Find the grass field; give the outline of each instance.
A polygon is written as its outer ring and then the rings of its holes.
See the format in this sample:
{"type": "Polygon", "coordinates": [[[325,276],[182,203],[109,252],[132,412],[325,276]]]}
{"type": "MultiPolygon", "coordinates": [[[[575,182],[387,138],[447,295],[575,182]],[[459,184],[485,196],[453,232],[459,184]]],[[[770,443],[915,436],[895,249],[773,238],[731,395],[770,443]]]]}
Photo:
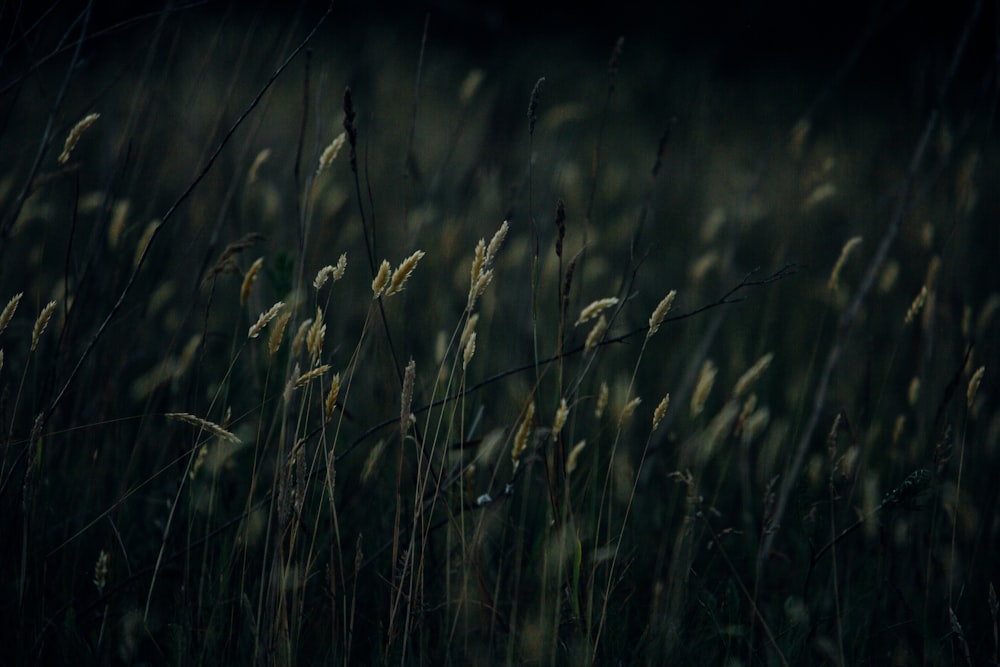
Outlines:
{"type": "Polygon", "coordinates": [[[315,7],[278,14],[209,4],[112,20],[81,5],[12,20],[0,72],[0,641],[4,664],[439,664],[984,665],[998,662],[1000,270],[996,60],[978,48],[996,9],[970,8],[946,38],[910,58],[878,59],[878,47],[899,17],[877,14],[823,61],[738,57],[724,50],[670,49],[650,35],[539,36],[474,46],[437,33],[435,19],[356,20],[315,7]]]}

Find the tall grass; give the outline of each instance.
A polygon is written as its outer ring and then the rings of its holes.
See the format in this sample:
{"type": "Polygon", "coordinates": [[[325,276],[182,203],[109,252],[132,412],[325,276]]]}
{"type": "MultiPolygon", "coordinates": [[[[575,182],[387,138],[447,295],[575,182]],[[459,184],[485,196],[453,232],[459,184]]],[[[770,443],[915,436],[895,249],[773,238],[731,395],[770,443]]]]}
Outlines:
{"type": "Polygon", "coordinates": [[[729,83],[697,60],[675,65],[654,44],[609,36],[606,52],[552,41],[472,56],[434,35],[434,20],[388,29],[307,10],[287,16],[185,6],[107,27],[86,6],[79,14],[43,13],[6,44],[0,146],[0,571],[2,647],[12,663],[336,664],[977,664],[997,660],[998,307],[994,192],[996,72],[969,56],[964,33],[956,33],[934,82],[938,97],[900,120],[881,116],[842,85],[866,63],[851,51],[827,86],[800,97],[767,72],[729,83]]]}

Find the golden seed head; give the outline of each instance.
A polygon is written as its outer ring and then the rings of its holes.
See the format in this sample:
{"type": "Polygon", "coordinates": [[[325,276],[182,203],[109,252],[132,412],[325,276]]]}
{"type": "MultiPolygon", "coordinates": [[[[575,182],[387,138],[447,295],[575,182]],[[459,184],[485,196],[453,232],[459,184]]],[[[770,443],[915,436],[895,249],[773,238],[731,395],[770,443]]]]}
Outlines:
{"type": "Polygon", "coordinates": [[[64,147],[62,152],[58,158],[58,162],[61,166],[67,163],[72,152],[83,134],[101,115],[96,113],[91,113],[76,123],[76,124],[71,130],[65,141],[64,147]]]}
{"type": "Polygon", "coordinates": [[[570,475],[574,472],[578,465],[578,461],[581,454],[586,445],[586,440],[581,440],[573,446],[568,456],[566,464],[566,471],[567,475],[570,475]]]}
{"type": "Polygon", "coordinates": [[[668,392],[661,400],[654,411],[652,423],[652,430],[656,430],[662,420],[669,405],[670,395],[668,392]]]}
{"type": "Polygon", "coordinates": [[[487,248],[485,259],[485,264],[492,264],[494,261],[499,250],[503,244],[509,229],[508,221],[505,220],[492,238],[487,248]]]}
{"type": "Polygon", "coordinates": [[[904,321],[904,325],[909,325],[920,312],[926,301],[928,293],[926,286],[922,286],[920,291],[911,304],[906,314],[904,321]]]}
{"type": "Polygon", "coordinates": [[[326,169],[336,159],[346,140],[346,132],[341,132],[323,151],[319,160],[317,171],[317,175],[326,169]]]}
{"type": "Polygon", "coordinates": [[[316,315],[306,337],[306,346],[313,364],[317,364],[322,352],[322,347],[325,335],[326,326],[323,320],[323,314],[321,309],[317,307],[316,315]]]}
{"type": "Polygon", "coordinates": [[[671,290],[659,303],[654,310],[649,320],[649,328],[646,335],[647,340],[657,332],[665,317],[671,308],[676,296],[676,290],[671,290]]]}
{"type": "Polygon", "coordinates": [[[292,314],[290,310],[285,310],[278,318],[274,327],[272,328],[268,343],[269,354],[274,355],[280,347],[284,333],[292,314]]]}
{"type": "Polygon", "coordinates": [[[914,375],[909,385],[907,393],[908,405],[915,406],[919,398],[920,386],[920,378],[914,375]]]}
{"type": "Polygon", "coordinates": [[[618,304],[619,300],[617,297],[610,297],[599,299],[592,302],[582,309],[574,326],[577,326],[590,320],[602,313],[605,310],[618,304]]]}
{"type": "Polygon", "coordinates": [[[19,303],[23,296],[23,291],[12,296],[0,314],[0,334],[4,331],[13,317],[19,303]]]}
{"type": "Polygon", "coordinates": [[[252,184],[256,182],[258,178],[260,169],[269,158],[272,152],[270,148],[265,148],[257,154],[248,172],[247,179],[247,184],[252,184]]]}
{"type": "Polygon", "coordinates": [[[325,423],[329,423],[333,415],[340,389],[341,382],[339,373],[332,378],[331,385],[324,404],[324,415],[325,423]]]}
{"type": "Polygon", "coordinates": [[[755,364],[742,374],[738,380],[734,388],[733,393],[733,398],[740,398],[746,391],[749,387],[753,385],[769,366],[773,359],[774,354],[769,352],[761,357],[755,364]]]}
{"type": "Polygon", "coordinates": [[[463,371],[467,369],[467,367],[474,355],[476,350],[476,333],[472,331],[464,347],[463,356],[463,371]]]}
{"type": "Polygon", "coordinates": [[[596,348],[603,338],[607,329],[608,324],[607,320],[603,314],[601,314],[587,337],[585,344],[585,350],[589,352],[596,348]]]}
{"type": "Polygon", "coordinates": [[[422,251],[418,250],[402,261],[392,275],[389,286],[386,290],[386,296],[390,296],[403,290],[405,283],[408,279],[420,260],[426,254],[422,251]]]}
{"type": "Polygon", "coordinates": [[[597,419],[601,418],[609,400],[609,388],[606,382],[602,382],[599,389],[598,396],[595,406],[594,414],[597,419]]]}
{"type": "Polygon", "coordinates": [[[301,350],[304,341],[313,323],[313,319],[308,319],[301,323],[292,342],[292,356],[298,355],[301,350]]]}
{"type": "Polygon", "coordinates": [[[387,260],[383,260],[377,273],[372,283],[372,289],[374,297],[375,298],[382,296],[387,284],[388,284],[391,272],[391,266],[387,260]]]}
{"type": "Polygon", "coordinates": [[[42,310],[37,317],[33,328],[31,345],[30,349],[32,352],[36,350],[40,337],[45,330],[50,320],[56,306],[56,301],[52,300],[42,310]]]}
{"type": "Polygon", "coordinates": [[[635,410],[641,402],[641,397],[636,396],[636,397],[627,402],[623,407],[620,417],[620,421],[623,423],[629,419],[630,419],[635,410]]]}
{"type": "Polygon", "coordinates": [[[249,329],[248,334],[248,338],[257,338],[265,326],[273,319],[278,316],[284,306],[284,302],[279,301],[266,311],[261,314],[258,319],[249,329]]]}
{"type": "Polygon", "coordinates": [[[323,364],[299,376],[295,381],[294,386],[296,387],[300,387],[321,376],[327,372],[332,367],[327,364],[323,364]]]}
{"type": "Polygon", "coordinates": [[[696,417],[703,411],[707,398],[712,388],[717,373],[717,369],[713,361],[709,359],[704,362],[694,391],[692,395],[690,407],[691,416],[696,417]]]}
{"type": "Polygon", "coordinates": [[[554,422],[552,428],[552,433],[553,441],[557,439],[567,420],[569,409],[567,404],[565,398],[562,398],[556,412],[554,422]]]}
{"type": "Polygon", "coordinates": [[[127,218],[130,208],[130,201],[126,199],[117,202],[114,204],[108,226],[108,243],[111,248],[116,248],[121,235],[124,230],[127,218]]]}
{"type": "Polygon", "coordinates": [[[980,366],[972,376],[969,381],[967,389],[967,407],[971,408],[974,402],[977,392],[985,373],[985,366],[980,366]]]}
{"type": "Polygon", "coordinates": [[[257,276],[263,265],[264,258],[259,256],[253,263],[247,272],[242,283],[240,294],[240,301],[241,307],[245,305],[252,287],[255,281],[257,276]]]}
{"type": "Polygon", "coordinates": [[[155,219],[148,224],[138,242],[133,260],[133,268],[138,267],[148,246],[151,242],[157,230],[163,222],[159,220],[155,219]]]}
{"type": "Polygon", "coordinates": [[[519,465],[521,456],[526,448],[532,431],[535,408],[534,401],[528,404],[523,417],[514,441],[511,455],[515,471],[519,465]]]}
{"type": "Polygon", "coordinates": [[[464,347],[467,343],[470,336],[474,334],[479,317],[479,313],[472,313],[467,320],[460,338],[459,344],[464,347]]]}
{"type": "Polygon", "coordinates": [[[401,397],[400,414],[401,439],[405,437],[411,423],[411,406],[414,388],[415,378],[415,361],[411,358],[406,367],[404,373],[403,385],[401,397]]]}
{"type": "Polygon", "coordinates": [[[166,413],[166,417],[180,420],[196,426],[222,439],[238,445],[241,441],[237,436],[211,421],[206,420],[189,413],[166,413]]]}

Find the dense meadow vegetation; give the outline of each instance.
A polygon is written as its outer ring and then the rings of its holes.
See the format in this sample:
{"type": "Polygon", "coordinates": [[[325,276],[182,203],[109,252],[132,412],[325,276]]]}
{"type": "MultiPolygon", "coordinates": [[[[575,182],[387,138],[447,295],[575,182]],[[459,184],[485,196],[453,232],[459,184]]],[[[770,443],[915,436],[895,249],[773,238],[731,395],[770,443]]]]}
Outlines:
{"type": "Polygon", "coordinates": [[[472,46],[439,32],[435,17],[353,20],[347,5],[279,13],[209,3],[108,19],[93,4],[18,12],[5,6],[0,111],[0,633],[3,664],[834,664],[997,664],[998,655],[1000,276],[995,8],[971,3],[943,38],[897,58],[881,58],[879,45],[905,27],[906,2],[861,17],[841,49],[805,66],[793,57],[754,60],[697,49],[674,51],[649,33],[536,34],[472,46]]]}

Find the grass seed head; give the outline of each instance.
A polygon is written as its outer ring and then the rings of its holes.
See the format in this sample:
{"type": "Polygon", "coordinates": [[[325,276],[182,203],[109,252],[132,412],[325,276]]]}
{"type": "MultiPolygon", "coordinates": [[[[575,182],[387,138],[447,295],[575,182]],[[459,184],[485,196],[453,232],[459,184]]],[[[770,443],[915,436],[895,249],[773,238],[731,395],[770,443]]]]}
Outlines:
{"type": "Polygon", "coordinates": [[[977,392],[985,373],[985,366],[980,366],[972,376],[969,381],[967,388],[967,407],[971,408],[975,400],[977,392]]]}
{"type": "Polygon", "coordinates": [[[249,329],[248,334],[248,338],[257,338],[265,326],[272,320],[279,315],[284,307],[284,302],[279,301],[266,311],[261,313],[258,319],[249,329]]]}
{"type": "Polygon", "coordinates": [[[332,377],[331,385],[324,404],[324,417],[325,423],[329,423],[332,418],[336,405],[336,403],[340,390],[341,381],[339,372],[332,377]]]}
{"type": "Polygon", "coordinates": [[[373,298],[379,298],[383,293],[389,281],[391,272],[391,266],[387,260],[383,260],[375,277],[372,283],[373,298]]]}
{"type": "Polygon", "coordinates": [[[773,359],[774,354],[769,352],[761,357],[755,364],[742,374],[738,380],[734,388],[733,393],[733,398],[739,398],[746,392],[749,387],[753,385],[766,370],[769,366],[773,359]]]}
{"type": "Polygon", "coordinates": [[[45,330],[57,305],[55,300],[48,303],[42,310],[37,317],[33,328],[31,345],[30,349],[33,353],[38,345],[40,337],[45,330]]]}
{"type": "Polygon", "coordinates": [[[566,463],[566,471],[567,475],[571,475],[578,466],[579,457],[586,445],[586,440],[581,440],[574,445],[569,454],[566,463]]]}
{"type": "Polygon", "coordinates": [[[709,359],[704,362],[701,369],[697,383],[691,399],[690,412],[692,417],[697,417],[704,409],[705,403],[712,388],[717,373],[717,369],[713,361],[709,359]]]}
{"type": "Polygon", "coordinates": [[[605,310],[618,304],[619,300],[617,297],[609,297],[593,301],[582,309],[574,325],[577,326],[586,322],[601,314],[605,310]]]}
{"type": "Polygon", "coordinates": [[[521,457],[526,448],[532,432],[535,409],[534,400],[527,405],[527,406],[515,438],[512,449],[511,456],[515,472],[519,466],[521,457]]]}
{"type": "Polygon", "coordinates": [[[652,423],[652,430],[656,430],[663,418],[669,405],[670,395],[668,392],[663,397],[657,406],[654,411],[652,423]]]}
{"type": "Polygon", "coordinates": [[[79,141],[83,134],[101,115],[97,113],[91,113],[76,123],[70,132],[66,139],[62,153],[58,156],[58,163],[63,166],[69,161],[70,155],[79,141]]]}
{"type": "Polygon", "coordinates": [[[607,318],[602,314],[601,314],[587,337],[585,344],[585,350],[589,352],[596,348],[603,338],[608,326],[607,318]]]}
{"type": "Polygon", "coordinates": [[[11,297],[1,313],[0,311],[0,334],[4,331],[12,319],[17,307],[23,296],[23,292],[20,292],[11,297]]]}
{"type": "Polygon", "coordinates": [[[676,290],[671,290],[659,303],[654,310],[649,320],[649,328],[646,335],[647,340],[657,332],[665,317],[669,312],[676,297],[676,290]]]}
{"type": "Polygon", "coordinates": [[[339,154],[346,140],[346,130],[334,138],[332,142],[325,148],[320,157],[316,173],[318,174],[326,170],[339,154]]]}
{"type": "Polygon", "coordinates": [[[255,281],[257,276],[263,265],[264,258],[259,256],[253,263],[247,272],[242,283],[240,293],[240,302],[241,306],[245,306],[251,289],[255,281]]]}
{"type": "Polygon", "coordinates": [[[426,254],[422,251],[418,250],[408,257],[404,259],[393,273],[388,287],[385,292],[385,296],[390,296],[403,290],[406,282],[419,262],[426,254]]]}

